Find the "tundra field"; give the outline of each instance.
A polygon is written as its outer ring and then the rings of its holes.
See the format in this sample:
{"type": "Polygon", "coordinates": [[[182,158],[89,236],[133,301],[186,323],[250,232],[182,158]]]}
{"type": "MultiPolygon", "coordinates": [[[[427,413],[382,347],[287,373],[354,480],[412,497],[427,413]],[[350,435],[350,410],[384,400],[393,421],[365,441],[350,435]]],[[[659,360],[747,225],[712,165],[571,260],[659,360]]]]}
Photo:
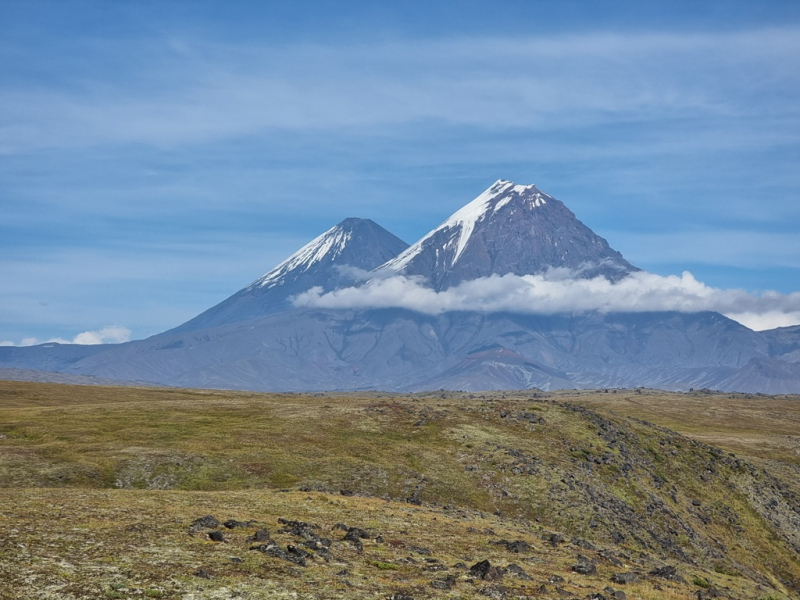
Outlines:
{"type": "Polygon", "coordinates": [[[676,394],[651,390],[394,394],[277,394],[156,388],[108,387],[0,381],[0,599],[156,598],[200,599],[333,598],[419,599],[438,598],[775,599],[800,598],[800,398],[699,392],[676,394]]]}

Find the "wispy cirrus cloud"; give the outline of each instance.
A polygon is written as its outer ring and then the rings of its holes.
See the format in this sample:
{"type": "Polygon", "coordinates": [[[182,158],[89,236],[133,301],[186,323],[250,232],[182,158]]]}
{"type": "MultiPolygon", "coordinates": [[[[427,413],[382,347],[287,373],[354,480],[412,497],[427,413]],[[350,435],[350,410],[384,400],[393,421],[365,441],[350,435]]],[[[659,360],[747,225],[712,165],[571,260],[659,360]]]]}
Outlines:
{"type": "Polygon", "coordinates": [[[135,66],[122,59],[138,49],[132,40],[101,42],[103,63],[93,70],[91,54],[80,85],[0,86],[0,109],[6,118],[0,151],[8,153],[39,147],[139,143],[163,146],[254,135],[272,130],[372,129],[419,122],[481,127],[572,128],[607,122],[721,116],[744,118],[771,106],[771,114],[797,117],[797,112],[784,100],[788,92],[796,91],[800,67],[792,58],[800,52],[800,30],[788,27],[738,32],[669,33],[602,33],[376,42],[332,46],[310,44],[242,45],[187,39],[164,39],[159,49],[148,39],[141,63],[135,66]],[[107,69],[117,61],[126,77],[120,81],[107,69]]]}
{"type": "Polygon", "coordinates": [[[757,295],[736,289],[717,289],[697,280],[688,271],[679,276],[662,276],[639,271],[615,283],[604,278],[578,279],[564,269],[555,269],[543,275],[497,275],[468,281],[440,292],[430,289],[421,278],[396,276],[375,279],[365,284],[324,293],[320,288],[314,288],[294,298],[295,306],[343,309],[350,308],[402,308],[429,314],[438,314],[451,311],[504,312],[532,314],[556,314],[672,311],[685,312],[718,311],[754,329],[800,324],[800,293],[783,294],[769,291],[757,295]]]}

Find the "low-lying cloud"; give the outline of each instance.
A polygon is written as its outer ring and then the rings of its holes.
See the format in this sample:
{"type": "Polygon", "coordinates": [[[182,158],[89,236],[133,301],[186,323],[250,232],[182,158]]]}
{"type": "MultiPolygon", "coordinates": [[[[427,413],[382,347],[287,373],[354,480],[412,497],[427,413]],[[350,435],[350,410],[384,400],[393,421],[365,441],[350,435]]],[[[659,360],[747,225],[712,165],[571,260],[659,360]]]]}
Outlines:
{"type": "Polygon", "coordinates": [[[87,331],[78,334],[71,340],[58,337],[42,341],[34,337],[29,337],[23,338],[19,344],[9,341],[0,341],[0,346],[19,346],[24,347],[47,343],[90,345],[123,343],[129,341],[132,333],[130,329],[119,326],[106,326],[99,330],[87,331]]]}
{"type": "Polygon", "coordinates": [[[403,308],[427,314],[438,314],[450,311],[503,312],[538,314],[555,314],[670,311],[686,312],[717,311],[755,330],[800,324],[800,293],[783,294],[771,291],[755,294],[739,289],[728,290],[711,287],[699,281],[688,271],[679,276],[662,276],[640,271],[614,283],[601,276],[591,279],[577,279],[564,269],[556,269],[541,275],[496,275],[469,281],[440,292],[427,287],[424,280],[416,277],[394,276],[375,279],[364,284],[324,293],[321,288],[315,287],[293,298],[296,306],[342,309],[389,308],[403,308]]]}

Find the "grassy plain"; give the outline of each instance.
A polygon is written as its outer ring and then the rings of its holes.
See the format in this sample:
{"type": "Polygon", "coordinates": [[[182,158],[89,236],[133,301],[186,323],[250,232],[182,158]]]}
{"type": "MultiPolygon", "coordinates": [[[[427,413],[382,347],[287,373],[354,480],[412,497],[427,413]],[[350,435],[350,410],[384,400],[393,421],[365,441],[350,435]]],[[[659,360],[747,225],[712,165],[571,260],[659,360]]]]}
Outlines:
{"type": "Polygon", "coordinates": [[[0,381],[0,598],[386,598],[403,593],[414,598],[483,598],[488,597],[585,598],[610,586],[641,599],[691,599],[714,591],[722,597],[786,599],[800,594],[800,502],[797,490],[800,401],[796,398],[746,397],[708,394],[669,394],[651,391],[392,395],[388,394],[308,395],[62,385],[0,381]],[[329,557],[311,552],[306,567],[250,549],[246,537],[265,526],[282,549],[303,541],[277,523],[279,518],[305,521],[332,540],[329,557]],[[257,523],[223,532],[225,542],[212,542],[205,531],[189,532],[192,521],[205,515],[257,523]],[[467,568],[484,558],[503,568],[516,563],[531,579],[509,572],[497,583],[474,577],[467,568]],[[360,552],[334,524],[362,527],[369,533],[360,552]],[[648,574],[664,565],[676,567],[682,582],[648,574]],[[597,574],[581,575],[571,568],[584,559],[596,565],[597,574]],[[639,582],[617,585],[610,577],[636,571],[639,582]],[[530,547],[522,553],[510,552],[500,541],[525,541],[530,547]],[[452,576],[449,590],[431,585],[452,576]]]}

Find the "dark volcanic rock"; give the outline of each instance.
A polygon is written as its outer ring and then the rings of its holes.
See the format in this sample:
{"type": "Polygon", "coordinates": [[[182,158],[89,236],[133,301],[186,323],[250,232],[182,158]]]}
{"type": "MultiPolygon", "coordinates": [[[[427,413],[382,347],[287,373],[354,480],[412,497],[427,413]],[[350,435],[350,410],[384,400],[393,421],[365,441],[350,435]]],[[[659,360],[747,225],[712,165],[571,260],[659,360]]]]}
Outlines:
{"type": "Polygon", "coordinates": [[[685,580],[681,576],[677,574],[677,569],[673,566],[665,566],[651,570],[649,573],[652,576],[676,582],[685,583],[685,580]]]}
{"type": "Polygon", "coordinates": [[[501,540],[495,543],[499,545],[505,546],[508,551],[515,553],[522,553],[529,552],[531,549],[530,545],[526,542],[522,540],[513,541],[501,540]]]}
{"type": "Polygon", "coordinates": [[[573,566],[572,571],[579,574],[588,575],[597,575],[596,564],[590,561],[584,557],[579,557],[578,563],[573,566]]]}
{"type": "Polygon", "coordinates": [[[493,565],[487,560],[483,560],[470,567],[470,573],[477,578],[488,581],[495,581],[501,579],[503,576],[503,570],[493,565]]]}
{"type": "Polygon", "coordinates": [[[368,539],[372,536],[365,530],[360,528],[354,527],[350,527],[343,539],[349,540],[364,539],[368,539]]]}
{"type": "Polygon", "coordinates": [[[230,529],[239,528],[243,528],[251,526],[253,522],[243,522],[232,519],[228,519],[223,523],[224,527],[230,529]]]}
{"type": "Polygon", "coordinates": [[[306,558],[311,555],[302,551],[298,554],[295,547],[293,551],[282,550],[275,542],[269,542],[269,543],[250,547],[249,549],[258,551],[270,556],[284,560],[305,567],[306,565],[306,558]]]}
{"type": "Polygon", "coordinates": [[[508,593],[505,587],[498,585],[493,585],[483,588],[478,591],[479,594],[495,600],[502,600],[506,598],[508,593]]]}
{"type": "Polygon", "coordinates": [[[624,584],[635,583],[638,581],[639,577],[637,573],[629,572],[624,573],[617,573],[612,575],[611,580],[613,583],[620,584],[624,584]]]}
{"type": "Polygon", "coordinates": [[[221,522],[212,515],[207,515],[193,521],[190,526],[190,530],[197,531],[204,529],[215,529],[221,527],[221,522]]]}
{"type": "Polygon", "coordinates": [[[258,529],[255,533],[247,538],[247,542],[267,542],[270,538],[270,534],[268,530],[261,528],[263,529],[258,529]]]}
{"type": "Polygon", "coordinates": [[[519,579],[526,580],[532,580],[533,578],[526,573],[519,565],[514,564],[510,564],[503,570],[507,573],[515,574],[519,579]]]}
{"type": "Polygon", "coordinates": [[[315,530],[320,530],[318,526],[303,522],[278,518],[279,523],[283,524],[284,528],[280,530],[283,533],[288,533],[292,535],[317,544],[323,546],[328,547],[332,544],[329,539],[321,537],[315,530]]]}
{"type": "Polygon", "coordinates": [[[452,589],[455,585],[457,577],[453,575],[451,575],[444,578],[435,580],[430,583],[431,587],[438,589],[447,590],[452,589]]]}
{"type": "Polygon", "coordinates": [[[216,531],[211,531],[207,533],[208,537],[211,541],[218,542],[223,542],[225,541],[222,532],[218,531],[214,530],[216,531]]]}

